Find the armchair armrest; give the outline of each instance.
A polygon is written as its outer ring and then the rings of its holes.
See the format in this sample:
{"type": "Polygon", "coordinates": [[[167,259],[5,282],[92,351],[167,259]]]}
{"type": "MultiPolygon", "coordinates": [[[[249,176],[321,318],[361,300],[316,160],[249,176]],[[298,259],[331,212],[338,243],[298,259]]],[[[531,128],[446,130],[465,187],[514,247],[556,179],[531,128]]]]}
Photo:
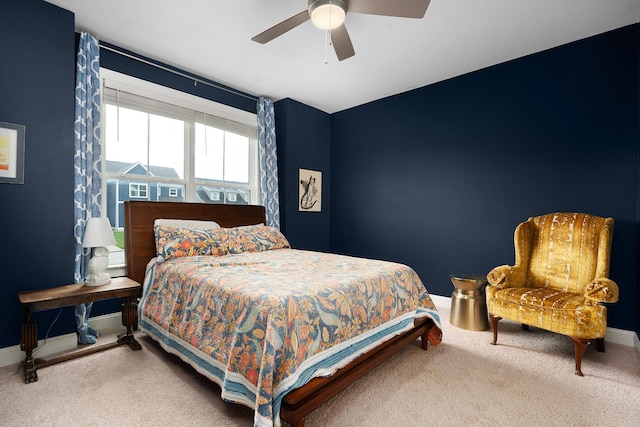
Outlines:
{"type": "Polygon", "coordinates": [[[526,274],[521,267],[517,266],[502,265],[494,268],[487,275],[487,280],[489,284],[498,288],[502,289],[506,288],[524,286],[526,274]]]}
{"type": "Polygon", "coordinates": [[[586,299],[599,303],[601,302],[610,303],[614,303],[618,301],[619,295],[619,288],[615,282],[607,278],[596,278],[586,286],[584,295],[586,299]]]}

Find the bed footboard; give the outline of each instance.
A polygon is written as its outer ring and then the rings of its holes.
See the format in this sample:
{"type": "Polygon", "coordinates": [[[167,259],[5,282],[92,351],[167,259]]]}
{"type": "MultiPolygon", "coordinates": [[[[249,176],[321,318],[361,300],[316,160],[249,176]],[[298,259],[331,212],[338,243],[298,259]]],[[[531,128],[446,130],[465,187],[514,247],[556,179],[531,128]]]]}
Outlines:
{"type": "Polygon", "coordinates": [[[429,317],[417,320],[413,328],[405,333],[397,336],[356,359],[329,377],[315,378],[303,386],[287,394],[283,399],[280,414],[281,419],[294,427],[304,427],[304,417],[314,410],[399,351],[420,337],[422,350],[427,350],[430,341],[435,345],[440,342],[442,334],[440,330],[429,317]]]}

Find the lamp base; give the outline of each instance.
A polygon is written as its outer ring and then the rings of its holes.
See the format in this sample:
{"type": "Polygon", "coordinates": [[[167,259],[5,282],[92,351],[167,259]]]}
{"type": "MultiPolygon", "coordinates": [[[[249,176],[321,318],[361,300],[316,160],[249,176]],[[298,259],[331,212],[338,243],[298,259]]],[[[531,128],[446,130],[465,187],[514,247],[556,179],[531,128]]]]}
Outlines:
{"type": "Polygon", "coordinates": [[[85,278],[85,286],[99,286],[109,284],[111,280],[110,274],[106,271],[108,266],[108,258],[109,252],[106,247],[96,247],[93,252],[93,256],[90,260],[87,266],[87,272],[85,278]]]}
{"type": "Polygon", "coordinates": [[[109,278],[107,279],[100,280],[94,281],[86,280],[84,284],[86,285],[84,286],[100,286],[105,285],[111,283],[111,278],[109,278]]]}

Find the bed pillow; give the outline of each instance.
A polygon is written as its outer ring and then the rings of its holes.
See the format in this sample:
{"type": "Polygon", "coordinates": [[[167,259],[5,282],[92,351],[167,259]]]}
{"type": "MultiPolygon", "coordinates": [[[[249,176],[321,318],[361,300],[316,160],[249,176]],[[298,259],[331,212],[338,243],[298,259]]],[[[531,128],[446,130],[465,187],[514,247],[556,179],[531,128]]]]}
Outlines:
{"type": "Polygon", "coordinates": [[[154,230],[156,245],[156,252],[160,262],[165,261],[174,257],[180,257],[202,255],[225,255],[228,251],[230,236],[228,229],[219,228],[207,230],[171,227],[164,225],[155,225],[154,230]]]}
{"type": "Polygon", "coordinates": [[[231,229],[231,239],[228,248],[228,253],[255,252],[286,248],[290,248],[290,244],[282,233],[276,228],[260,224],[256,225],[236,227],[231,229]]]}
{"type": "Polygon", "coordinates": [[[220,225],[214,221],[197,220],[187,219],[157,219],[154,221],[154,225],[166,226],[176,228],[193,229],[202,230],[206,230],[220,228],[220,225]]]}

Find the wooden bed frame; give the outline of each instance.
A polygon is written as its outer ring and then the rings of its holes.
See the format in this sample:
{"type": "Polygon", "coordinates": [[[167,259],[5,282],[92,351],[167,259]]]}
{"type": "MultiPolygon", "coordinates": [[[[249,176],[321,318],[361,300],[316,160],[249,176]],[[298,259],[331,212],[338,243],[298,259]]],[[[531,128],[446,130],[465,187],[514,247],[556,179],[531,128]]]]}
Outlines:
{"type": "MultiPolygon", "coordinates": [[[[212,220],[224,227],[230,227],[265,223],[265,210],[263,206],[245,205],[226,205],[190,203],[134,201],[127,201],[125,205],[125,227],[126,269],[128,277],[143,284],[146,265],[156,254],[153,226],[156,218],[212,220]]],[[[295,427],[304,427],[304,417],[371,370],[420,337],[422,350],[427,350],[429,339],[436,344],[440,342],[441,332],[431,319],[424,318],[416,321],[412,329],[384,343],[359,357],[329,377],[315,378],[303,386],[287,394],[283,399],[280,412],[281,419],[295,427]]]]}

